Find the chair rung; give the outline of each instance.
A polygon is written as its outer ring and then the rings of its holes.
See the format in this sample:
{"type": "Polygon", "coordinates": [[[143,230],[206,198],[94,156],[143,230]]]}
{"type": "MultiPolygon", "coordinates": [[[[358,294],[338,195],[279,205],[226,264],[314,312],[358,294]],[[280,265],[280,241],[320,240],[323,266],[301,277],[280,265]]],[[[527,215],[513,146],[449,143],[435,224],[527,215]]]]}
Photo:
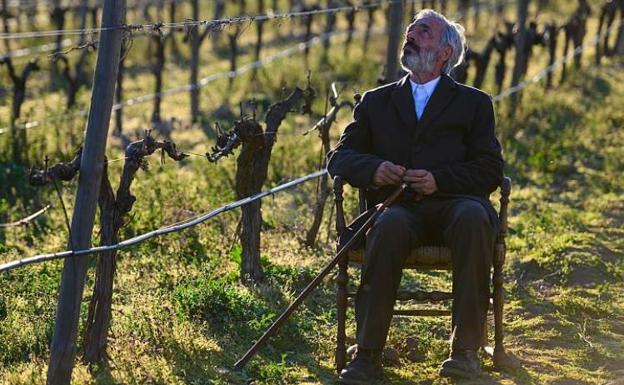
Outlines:
{"type": "MultiPolygon", "coordinates": [[[[454,299],[452,293],[439,291],[430,291],[432,292],[418,290],[418,291],[409,292],[405,291],[399,291],[397,294],[397,301],[410,301],[408,300],[420,301],[437,302],[454,299]]],[[[356,293],[350,292],[347,295],[348,298],[355,298],[356,293]]]]}
{"type": "Polygon", "coordinates": [[[448,292],[438,291],[432,291],[430,292],[426,291],[418,290],[413,292],[401,291],[397,292],[397,300],[402,301],[412,300],[419,301],[425,301],[436,302],[448,300],[453,300],[453,294],[448,292]]]}
{"type": "Polygon", "coordinates": [[[421,309],[399,310],[394,309],[393,313],[394,315],[403,316],[451,316],[451,310],[425,309],[421,309]]]}

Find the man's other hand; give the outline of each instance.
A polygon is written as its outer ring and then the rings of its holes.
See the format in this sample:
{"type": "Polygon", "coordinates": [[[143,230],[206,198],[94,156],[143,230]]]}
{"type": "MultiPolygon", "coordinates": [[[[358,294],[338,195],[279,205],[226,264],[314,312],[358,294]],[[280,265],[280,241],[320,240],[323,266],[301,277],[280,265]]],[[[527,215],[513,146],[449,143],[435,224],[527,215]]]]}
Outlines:
{"type": "Polygon", "coordinates": [[[397,185],[401,183],[406,171],[405,167],[398,165],[396,165],[389,161],[384,161],[379,165],[374,174],[373,178],[373,182],[376,186],[397,185]]]}
{"type": "Polygon", "coordinates": [[[427,195],[434,193],[438,190],[436,182],[434,177],[429,171],[421,169],[411,169],[406,171],[403,180],[408,183],[413,190],[420,194],[427,195]]]}

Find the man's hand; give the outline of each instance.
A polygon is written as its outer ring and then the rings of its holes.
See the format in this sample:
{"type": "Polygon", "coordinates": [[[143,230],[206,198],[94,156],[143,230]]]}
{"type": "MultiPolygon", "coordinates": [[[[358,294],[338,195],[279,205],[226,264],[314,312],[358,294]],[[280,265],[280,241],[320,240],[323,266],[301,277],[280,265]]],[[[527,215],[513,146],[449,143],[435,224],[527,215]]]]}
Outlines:
{"type": "Polygon", "coordinates": [[[374,174],[373,178],[373,182],[376,186],[397,185],[401,183],[405,174],[406,170],[403,166],[396,165],[389,161],[383,161],[378,167],[374,174]]]}
{"type": "Polygon", "coordinates": [[[420,194],[426,195],[430,195],[438,190],[436,182],[434,177],[429,171],[421,169],[411,169],[406,171],[403,180],[408,183],[413,190],[420,194]]]}

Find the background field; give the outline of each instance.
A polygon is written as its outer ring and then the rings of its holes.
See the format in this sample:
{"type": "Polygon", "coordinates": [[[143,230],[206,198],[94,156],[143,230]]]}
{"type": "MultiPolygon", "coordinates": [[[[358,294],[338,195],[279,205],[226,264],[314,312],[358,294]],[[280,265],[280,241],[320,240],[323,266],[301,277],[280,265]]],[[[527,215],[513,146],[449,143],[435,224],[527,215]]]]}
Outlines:
{"type": "MultiPolygon", "coordinates": [[[[507,175],[513,179],[505,283],[507,295],[505,319],[507,348],[521,362],[521,369],[505,373],[491,372],[491,361],[485,360],[487,375],[474,384],[602,384],[624,376],[624,184],[620,176],[624,170],[624,75],[621,58],[608,58],[596,67],[591,49],[584,53],[582,69],[570,69],[568,81],[546,92],[541,82],[526,88],[512,117],[508,99],[497,104],[497,131],[503,143],[507,175]]],[[[263,201],[262,262],[266,280],[247,286],[239,281],[240,248],[235,234],[240,212],[228,212],[203,225],[181,233],[154,239],[119,254],[107,361],[93,368],[77,361],[73,384],[334,384],[333,355],[335,335],[334,278],[328,279],[242,373],[230,371],[236,360],[331,257],[335,240],[329,202],[316,246],[307,249],[300,243],[311,223],[317,185],[313,181],[263,201]]],[[[39,384],[45,381],[62,261],[53,261],[0,274],[0,384],[39,384]]],[[[233,187],[236,154],[214,164],[197,155],[178,163],[150,158],[150,171],[139,173],[132,190],[138,199],[120,236],[124,239],[220,206],[235,199],[233,187]]],[[[320,62],[321,46],[312,47],[309,62],[313,84],[318,91],[313,118],[290,115],[282,125],[271,160],[266,188],[319,169],[321,143],[315,135],[301,136],[323,114],[327,85],[336,79],[344,82],[343,99],[375,86],[385,61],[386,36],[375,35],[367,51],[362,50],[361,38],[355,39],[348,53],[337,41],[330,47],[328,64],[320,62]]],[[[253,96],[276,101],[297,85],[305,87],[306,71],[302,57],[294,56],[263,67],[254,81],[249,74],[236,78],[230,90],[225,79],[201,88],[202,123],[190,126],[188,93],[164,98],[162,116],[183,121],[172,133],[172,138],[183,150],[202,155],[215,143],[210,130],[216,120],[209,114],[226,102],[238,116],[238,103],[253,96]]],[[[40,204],[52,203],[52,209],[29,226],[5,229],[0,238],[0,262],[66,248],[67,236],[64,215],[53,187],[35,189],[27,184],[26,170],[9,159],[6,135],[0,135],[0,210],[4,222],[24,216],[40,204]]],[[[399,353],[399,362],[386,367],[392,384],[448,384],[437,376],[437,366],[448,355],[449,319],[397,318],[392,323],[388,345],[399,353]],[[407,351],[406,339],[415,337],[418,348],[407,351]]],[[[46,123],[29,131],[28,165],[41,165],[46,154],[54,162],[70,159],[80,140],[84,117],[67,121],[46,123]]],[[[30,120],[64,112],[62,81],[50,81],[50,72],[42,69],[30,81],[23,115],[30,120]]],[[[153,92],[153,77],[147,70],[147,38],[136,37],[126,61],[126,98],[153,92]]],[[[203,44],[200,77],[228,69],[226,42],[222,36],[203,44]]],[[[167,56],[164,89],[188,83],[188,47],[178,37],[181,57],[167,56]]],[[[150,103],[125,108],[124,133],[137,138],[148,125],[152,108],[150,103]]],[[[470,45],[478,50],[501,22],[483,12],[478,32],[468,27],[470,45]]],[[[405,278],[405,285],[449,288],[447,273],[409,274],[405,278]]],[[[550,1],[537,21],[564,20],[577,6],[569,1],[550,1]]],[[[0,97],[0,126],[9,125],[10,91],[7,86],[0,97]]],[[[530,77],[546,65],[546,48],[536,47],[529,69],[530,77]]],[[[268,23],[267,39],[276,32],[286,35],[293,21],[268,23]]],[[[71,213],[76,182],[62,184],[64,201],[71,213]]],[[[350,117],[345,109],[331,131],[333,144],[350,117]]],[[[110,160],[123,156],[117,138],[111,138],[106,152],[110,160]]],[[[82,322],[85,318],[93,284],[92,268],[86,285],[82,322]]],[[[264,49],[267,56],[295,43],[288,38],[264,49]]],[[[116,187],[123,161],[109,164],[110,179],[116,187]]],[[[91,89],[87,86],[79,94],[78,109],[88,107],[91,89]]],[[[241,33],[239,42],[254,45],[253,24],[241,33]]],[[[356,212],[355,192],[348,190],[347,213],[356,212]]],[[[587,41],[596,34],[596,15],[590,19],[587,41]]],[[[485,90],[494,94],[493,71],[486,78],[485,90]]],[[[240,56],[241,64],[252,60],[251,48],[240,56]]],[[[9,84],[5,70],[1,69],[0,84],[9,84]]],[[[385,27],[380,11],[375,27],[385,27]]],[[[507,7],[508,18],[514,19],[514,6],[507,7]]],[[[208,5],[201,11],[205,18],[212,14],[208,5]]],[[[190,14],[182,5],[178,18],[190,14]]],[[[227,15],[235,15],[238,9],[230,5],[227,15]]],[[[353,336],[354,324],[348,323],[348,334],[353,336]]],[[[595,14],[601,3],[591,1],[595,14]]],[[[51,29],[43,16],[42,29],[51,29]]],[[[314,31],[323,29],[320,17],[314,31]]],[[[229,129],[233,118],[222,122],[229,129]]],[[[346,22],[339,17],[339,29],[346,22]]]]}

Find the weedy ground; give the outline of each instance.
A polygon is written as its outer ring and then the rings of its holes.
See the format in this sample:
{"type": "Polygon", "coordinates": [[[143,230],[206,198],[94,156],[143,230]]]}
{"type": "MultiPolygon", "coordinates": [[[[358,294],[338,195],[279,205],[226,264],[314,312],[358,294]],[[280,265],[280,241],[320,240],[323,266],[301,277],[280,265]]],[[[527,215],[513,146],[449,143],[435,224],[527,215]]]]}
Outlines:
{"type": "MultiPolygon", "coordinates": [[[[567,82],[546,92],[540,83],[525,89],[518,106],[512,112],[508,100],[497,105],[498,134],[503,141],[507,175],[513,179],[505,283],[506,294],[505,325],[507,350],[521,363],[518,370],[498,373],[484,357],[485,375],[472,384],[603,384],[624,375],[624,185],[620,176],[624,169],[624,109],[624,74],[620,60],[608,59],[598,68],[586,55],[582,69],[572,70],[567,82]]],[[[335,333],[334,278],[323,283],[242,373],[231,370],[233,364],[332,256],[335,238],[329,204],[316,246],[305,249],[301,241],[310,223],[317,185],[312,182],[263,201],[262,265],[266,279],[254,285],[241,285],[238,272],[241,253],[235,234],[239,212],[226,213],[207,223],[181,233],[153,239],[119,254],[107,362],[90,368],[78,360],[73,379],[74,384],[335,384],[333,357],[335,333]]],[[[44,383],[62,262],[58,261],[21,268],[0,276],[0,384],[39,384],[44,383]]],[[[214,165],[197,156],[179,163],[150,161],[150,170],[139,174],[132,189],[138,199],[120,238],[124,239],[234,201],[232,185],[236,159],[227,158],[214,165]]],[[[0,262],[66,247],[67,232],[57,196],[52,188],[37,190],[27,186],[24,169],[6,161],[0,166],[0,211],[10,218],[21,217],[38,200],[55,207],[30,227],[4,230],[0,244],[0,262]]],[[[449,319],[396,317],[392,323],[388,345],[398,353],[399,362],[386,368],[391,384],[449,384],[436,376],[439,363],[448,355],[449,319]]],[[[257,82],[246,76],[236,80],[230,90],[224,80],[201,90],[205,124],[173,131],[173,138],[184,151],[207,152],[214,141],[205,125],[214,121],[208,114],[224,101],[224,94],[237,112],[236,102],[253,94],[275,101],[295,85],[305,86],[305,67],[302,59],[293,57],[260,71],[257,82]]],[[[320,64],[321,48],[312,48],[310,66],[319,95],[325,95],[328,82],[338,79],[348,82],[343,96],[372,87],[384,61],[383,38],[376,38],[365,53],[358,38],[347,55],[339,44],[330,50],[329,64],[320,64]]],[[[314,135],[300,136],[315,119],[292,115],[283,124],[272,156],[267,187],[312,171],[319,166],[320,143],[314,135]]],[[[57,160],[71,158],[70,127],[59,122],[28,133],[34,145],[29,158],[36,163],[48,152],[57,160]]],[[[49,92],[42,77],[27,110],[35,117],[63,101],[59,91],[49,92]]],[[[406,274],[405,285],[449,288],[448,273],[406,274]]],[[[151,113],[151,104],[127,109],[127,133],[137,136],[151,113]]],[[[142,70],[130,71],[127,97],[151,92],[152,76],[142,70]]],[[[188,119],[187,95],[172,96],[163,104],[163,116],[188,119]]],[[[185,62],[168,60],[165,88],[189,82],[185,62]]],[[[568,15],[573,6],[559,1],[541,17],[568,15]]],[[[227,63],[205,54],[204,72],[227,69],[227,63]]],[[[144,64],[143,47],[137,41],[128,59],[128,66],[144,64]]],[[[75,181],[62,185],[64,200],[71,212],[75,181]]],[[[545,63],[544,49],[538,52],[528,73],[533,74],[545,63]]],[[[116,187],[123,162],[110,164],[110,177],[116,187]]],[[[356,213],[355,191],[348,190],[347,214],[356,213]]],[[[345,112],[332,130],[333,142],[349,118],[345,112]]],[[[122,156],[113,139],[107,151],[110,159],[122,156]]],[[[94,278],[91,268],[83,299],[88,302],[94,278]]],[[[490,33],[483,30],[473,36],[477,48],[490,33]]],[[[325,106],[320,96],[313,109],[319,117],[325,106]]],[[[2,120],[7,121],[8,100],[2,99],[2,120]]],[[[82,93],[82,108],[88,101],[88,92],[82,93]]],[[[75,136],[83,122],[73,122],[75,136]]],[[[347,332],[352,336],[355,328],[351,320],[347,332]]],[[[488,77],[485,90],[495,89],[488,77]]],[[[349,272],[357,282],[357,270],[349,272]]],[[[250,32],[240,38],[252,40],[250,32]]],[[[81,320],[87,317],[84,305],[81,320]]]]}

